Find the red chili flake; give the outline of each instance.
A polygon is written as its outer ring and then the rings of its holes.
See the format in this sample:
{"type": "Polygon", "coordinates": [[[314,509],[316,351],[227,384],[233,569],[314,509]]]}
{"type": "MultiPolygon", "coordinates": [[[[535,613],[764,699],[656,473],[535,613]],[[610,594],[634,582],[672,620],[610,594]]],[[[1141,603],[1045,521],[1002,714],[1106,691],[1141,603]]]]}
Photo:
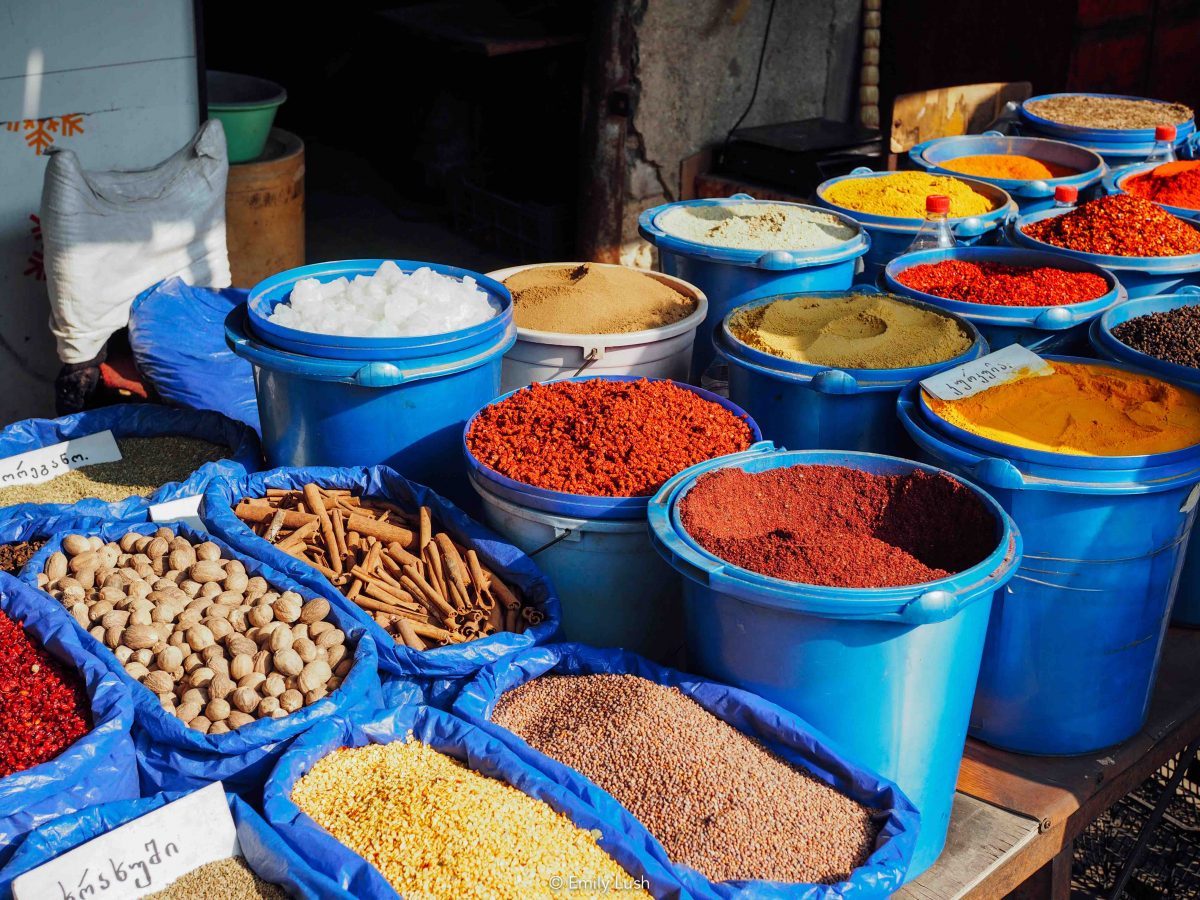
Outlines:
{"type": "Polygon", "coordinates": [[[1130,194],[1168,206],[1200,210],[1200,161],[1180,161],[1161,165],[1152,170],[1126,180],[1121,187],[1130,194]]]}
{"type": "Polygon", "coordinates": [[[1123,194],[1104,197],[1079,206],[1073,211],[1023,226],[1024,233],[1037,240],[1056,246],[1081,252],[1130,257],[1168,257],[1200,253],[1200,232],[1154,203],[1139,197],[1123,194]]]}
{"type": "Polygon", "coordinates": [[[77,674],[34,644],[19,624],[0,611],[0,779],[51,760],[91,730],[87,698],[77,674]]]}
{"type": "Polygon", "coordinates": [[[1109,284],[1102,276],[1088,272],[1074,272],[1052,267],[1012,266],[986,262],[970,262],[959,260],[946,260],[938,263],[913,266],[895,276],[901,284],[918,291],[957,301],[998,306],[1023,307],[1057,306],[1088,301],[1102,296],[1109,291],[1109,284]]]}
{"type": "Polygon", "coordinates": [[[688,533],[709,552],[740,567],[772,577],[808,584],[861,588],[904,586],[937,580],[982,562],[997,546],[995,520],[974,492],[949,476],[918,471],[903,475],[878,475],[838,466],[802,465],[750,473],[731,467],[701,476],[680,503],[681,520],[688,533]]]}
{"type": "Polygon", "coordinates": [[[745,420],[721,406],[667,381],[622,382],[591,379],[582,381],[535,384],[481,410],[467,434],[468,451],[484,465],[513,480],[554,491],[597,496],[642,496],[651,494],[673,475],[702,460],[748,449],[753,435],[745,420]]]}

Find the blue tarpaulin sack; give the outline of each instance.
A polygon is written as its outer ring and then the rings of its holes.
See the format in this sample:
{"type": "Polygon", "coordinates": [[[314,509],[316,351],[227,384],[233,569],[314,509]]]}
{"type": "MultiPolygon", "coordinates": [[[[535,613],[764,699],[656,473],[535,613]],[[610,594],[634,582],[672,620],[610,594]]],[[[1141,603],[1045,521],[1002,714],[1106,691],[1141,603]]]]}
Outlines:
{"type": "Polygon", "coordinates": [[[114,504],[89,498],[72,505],[23,503],[0,508],[0,520],[12,518],[39,518],[64,514],[100,516],[109,519],[145,519],[150,505],[200,494],[210,479],[222,475],[237,477],[260,468],[261,450],[258,438],[252,429],[215,412],[178,409],[156,404],[120,404],[52,419],[28,419],[16,422],[0,430],[0,459],[108,430],[116,437],[150,437],[170,435],[196,438],[230,448],[226,460],[205,464],[184,481],[164,484],[148,497],[132,497],[114,504]]]}
{"type": "MultiPolygon", "coordinates": [[[[182,797],[184,793],[162,793],[146,798],[107,803],[64,816],[42,826],[25,837],[8,863],[0,871],[0,900],[9,900],[13,881],[18,877],[89,841],[182,797]]],[[[251,807],[236,795],[226,794],[236,828],[243,856],[248,866],[260,877],[283,888],[294,898],[350,898],[347,894],[303,861],[251,807]]],[[[157,890],[165,888],[165,884],[151,887],[157,890]]]]}
{"type": "MultiPolygon", "coordinates": [[[[489,721],[500,695],[542,675],[632,674],[663,685],[674,687],[719,719],[873,811],[881,826],[874,853],[847,881],[832,885],[808,885],[758,881],[712,882],[690,867],[675,864],[675,874],[696,896],[728,898],[786,898],[806,900],[846,897],[888,897],[902,885],[913,852],[920,819],[916,809],[896,785],[848,760],[829,739],[794,714],[751,693],[660,666],[630,652],[568,643],[534,648],[483,670],[461,690],[452,711],[500,740],[532,768],[541,771],[588,803],[604,818],[626,828],[641,827],[637,819],[610,795],[578,772],[537,751],[519,737],[489,721]]],[[[649,839],[665,854],[657,839],[649,839]]]]}
{"type": "MultiPolygon", "coordinates": [[[[354,648],[352,668],[338,688],[320,701],[279,719],[263,719],[224,734],[206,735],[187,727],[178,718],[162,709],[155,694],[129,676],[111,651],[67,616],[83,644],[106,663],[125,683],[133,700],[135,712],[134,735],[143,793],[192,790],[217,780],[254,802],[271,767],[293,738],[324,718],[340,714],[350,715],[359,710],[370,712],[382,704],[376,648],[374,642],[357,621],[332,604],[329,619],[346,634],[346,646],[354,648]]],[[[151,535],[162,526],[193,541],[213,540],[223,551],[223,557],[241,559],[249,577],[260,575],[277,590],[295,590],[307,600],[315,595],[275,569],[235,550],[219,539],[196,531],[176,522],[169,525],[113,523],[96,530],[77,532],[88,536],[96,535],[106,542],[117,540],[128,532],[151,535]]],[[[66,533],[58,533],[35,555],[21,577],[28,583],[36,585],[36,574],[42,571],[48,556],[61,549],[66,533]]]]}
{"type": "Polygon", "coordinates": [[[324,721],[296,741],[274,769],[264,792],[264,812],[269,823],[315,868],[360,900],[395,900],[397,894],[374,866],[344,845],[302,811],[291,799],[292,787],[314,764],[336,749],[405,740],[407,733],[436,750],[465,763],[470,769],[505,782],[548,805],[571,820],[578,828],[598,830],[600,846],[635,879],[647,879],[650,892],[657,897],[675,898],[688,896],[673,874],[665,856],[624,833],[622,828],[598,815],[579,799],[519,760],[503,744],[476,727],[444,712],[420,704],[418,691],[413,691],[408,702],[395,710],[378,712],[374,718],[351,721],[339,718],[324,721]]]}
{"type": "Polygon", "coordinates": [[[219,289],[193,286],[176,277],[163,281],[140,294],[132,304],[129,323],[129,340],[137,367],[164,400],[184,407],[214,410],[261,431],[251,363],[235,355],[225,342],[225,319],[233,308],[246,302],[248,290],[235,288],[219,289]]]}
{"type": "Polygon", "coordinates": [[[138,797],[139,785],[134,746],[130,731],[133,720],[133,705],[126,687],[81,641],[73,619],[53,599],[5,573],[0,573],[0,608],[10,619],[22,623],[26,632],[51,655],[79,673],[89,700],[92,730],[51,760],[0,779],[0,863],[7,859],[20,836],[47,821],[94,804],[138,797]]]}
{"type": "MultiPolygon", "coordinates": [[[[62,531],[75,531],[100,528],[107,523],[103,519],[93,516],[74,516],[69,507],[63,515],[32,519],[28,518],[0,520],[0,545],[48,539],[55,534],[62,531]]],[[[22,572],[13,572],[15,576],[22,572]]]]}
{"type": "Polygon", "coordinates": [[[380,664],[386,677],[415,677],[421,679],[462,679],[504,656],[551,640],[559,628],[560,606],[552,585],[528,556],[464,514],[457,507],[428,488],[409,481],[385,465],[368,468],[278,468],[239,479],[218,479],[211,482],[204,498],[203,515],[211,530],[238,550],[264,560],[355,616],[373,635],[379,648],[380,664]],[[239,520],[232,510],[243,497],[264,497],[268,488],[300,490],[308,482],[324,488],[352,490],[358,496],[379,498],[414,511],[422,505],[430,508],[436,525],[464,545],[474,546],[485,565],[521,590],[526,600],[545,612],[545,620],[521,634],[502,633],[458,645],[415,651],[398,643],[368,615],[348,600],[317,570],[272,546],[239,520]]]}

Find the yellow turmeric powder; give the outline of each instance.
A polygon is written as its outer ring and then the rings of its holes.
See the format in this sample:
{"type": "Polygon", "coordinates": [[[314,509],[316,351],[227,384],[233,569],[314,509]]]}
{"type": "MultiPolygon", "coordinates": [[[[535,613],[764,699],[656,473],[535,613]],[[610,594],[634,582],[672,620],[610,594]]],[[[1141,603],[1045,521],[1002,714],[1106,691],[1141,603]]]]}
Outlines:
{"type": "Polygon", "coordinates": [[[1060,164],[1049,162],[1026,156],[1013,154],[982,154],[962,157],[939,163],[940,168],[972,176],[1000,179],[1031,180],[1060,178],[1078,174],[1078,170],[1060,164]]]}
{"type": "Polygon", "coordinates": [[[823,191],[824,198],[831,204],[849,210],[880,216],[924,219],[926,196],[933,194],[947,195],[950,199],[949,217],[956,218],[986,214],[994,209],[993,201],[976,191],[959,179],[922,172],[899,172],[877,177],[850,178],[832,185],[823,191]]]}
{"type": "Polygon", "coordinates": [[[1200,394],[1176,387],[1154,378],[1098,364],[1051,361],[1053,374],[1003,383],[958,401],[942,401],[924,392],[923,398],[931,410],[946,421],[980,437],[1028,449],[1083,456],[1136,456],[1175,451],[1200,443],[1200,394]]]}

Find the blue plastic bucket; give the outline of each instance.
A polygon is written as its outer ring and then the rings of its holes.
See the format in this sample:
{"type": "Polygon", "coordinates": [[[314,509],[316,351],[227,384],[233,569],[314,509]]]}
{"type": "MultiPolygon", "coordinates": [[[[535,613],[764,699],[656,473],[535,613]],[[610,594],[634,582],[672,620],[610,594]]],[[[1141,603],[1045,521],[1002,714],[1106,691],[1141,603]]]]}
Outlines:
{"type": "Polygon", "coordinates": [[[1010,240],[1017,246],[1049,252],[1061,258],[1086,262],[1109,270],[1117,277],[1131,299],[1158,294],[1169,293],[1184,285],[1196,283],[1200,275],[1200,254],[1169,257],[1130,257],[1088,253],[1067,249],[1034,239],[1023,231],[1025,226],[1042,220],[1067,213],[1070,209],[1057,208],[1019,217],[1009,229],[1010,240]]]}
{"type": "Polygon", "coordinates": [[[782,451],[760,447],[693,466],[667,482],[653,499],[648,511],[652,542],[668,563],[683,575],[688,668],[760,695],[794,712],[835,741],[848,756],[896,783],[921,811],[922,825],[907,877],[914,878],[934,862],[944,845],[993,594],[1013,575],[1021,555],[1021,539],[1009,516],[988,495],[969,485],[996,517],[996,551],[976,566],[943,580],[902,588],[850,589],[805,585],[763,576],[726,563],[699,547],[686,532],[679,519],[679,502],[702,474],[733,465],[751,473],[797,465],[839,465],[879,474],[940,471],[914,462],[870,454],[817,451],[782,451]]]}
{"type": "MultiPolygon", "coordinates": [[[[651,497],[599,497],[548,490],[515,481],[480,463],[467,449],[465,439],[470,422],[463,432],[463,453],[467,460],[470,483],[482,501],[484,522],[511,543],[530,555],[557,588],[562,610],[561,639],[605,647],[621,647],[659,661],[675,660],[684,642],[679,575],[664,562],[651,546],[646,527],[646,510],[651,497]]],[[[745,413],[733,403],[705,390],[677,382],[679,386],[744,417],[745,413]]],[[[746,416],[755,443],[763,439],[757,424],[746,416]]],[[[638,381],[637,376],[601,376],[599,380],[638,381]]],[[[580,377],[569,381],[592,381],[598,377],[580,377]]]]}
{"type": "MultiPolygon", "coordinates": [[[[871,240],[857,222],[845,215],[833,215],[843,224],[855,230],[855,236],[838,246],[822,250],[800,251],[773,250],[769,251],[731,249],[695,243],[668,235],[657,223],[660,217],[676,207],[712,206],[758,202],[778,205],[777,201],[757,201],[744,193],[727,198],[695,200],[664,204],[644,211],[639,217],[639,234],[658,249],[662,271],[697,286],[709,300],[708,318],[697,328],[689,380],[697,384],[714,357],[712,339],[714,328],[731,308],[759,297],[781,293],[841,290],[851,286],[859,258],[868,252],[871,240]]],[[[828,216],[829,210],[795,204],[785,204],[828,216]]]]}
{"type": "Polygon", "coordinates": [[[943,167],[945,163],[964,157],[982,155],[1019,155],[1075,169],[1078,174],[1047,179],[1025,180],[972,175],[968,177],[991,184],[1007,192],[1017,204],[1021,212],[1026,213],[1053,207],[1055,190],[1058,186],[1074,186],[1081,194],[1100,182],[1107,169],[1104,160],[1094,151],[1070,143],[1042,138],[1005,136],[996,131],[980,135],[967,135],[934,139],[917,145],[908,152],[913,163],[936,174],[960,177],[964,174],[943,167]]]}
{"type": "MultiPolygon", "coordinates": [[[[1113,336],[1112,328],[1139,316],[1186,306],[1200,305],[1200,289],[1191,287],[1176,295],[1148,297],[1133,301],[1113,309],[1093,322],[1090,331],[1092,347],[1100,358],[1123,363],[1143,369],[1166,381],[1200,392],[1200,370],[1161,360],[1136,350],[1113,336]]],[[[1192,540],[1188,546],[1171,619],[1172,624],[1200,628],[1200,544],[1192,540]]]]}
{"type": "MultiPolygon", "coordinates": [[[[732,317],[744,310],[772,303],[785,297],[765,297],[737,307],[726,316],[713,336],[717,351],[729,361],[729,398],[753,417],[767,439],[792,450],[813,449],[846,450],[907,455],[913,447],[895,415],[895,403],[901,389],[915,379],[924,378],[948,366],[961,364],[988,352],[987,344],[971,323],[956,315],[948,314],[974,339],[970,348],[956,358],[928,366],[892,369],[829,368],[792,361],[756,349],[739,340],[728,328],[732,317]]],[[[804,298],[834,298],[857,294],[883,294],[878,289],[866,287],[845,292],[806,294],[804,298]]],[[[918,306],[934,308],[928,304],[895,298],[918,306]]]]}
{"type": "Polygon", "coordinates": [[[1038,353],[1061,352],[1086,344],[1088,327],[1096,317],[1128,298],[1125,289],[1111,272],[1090,263],[1047,252],[1008,247],[971,247],[923,251],[898,257],[886,266],[882,285],[889,291],[928,303],[961,316],[978,328],[992,350],[1019,343],[1038,353]],[[1109,291],[1094,300],[1069,305],[1036,307],[1009,307],[963,302],[923,292],[906,286],[897,279],[900,274],[913,266],[938,263],[947,260],[1015,266],[1053,267],[1074,272],[1089,272],[1104,278],[1109,284],[1109,291]]]}
{"type": "MultiPolygon", "coordinates": [[[[269,466],[366,466],[385,464],[459,502],[474,499],[465,482],[460,444],[462,428],[469,417],[499,393],[502,356],[517,339],[507,292],[502,287],[503,310],[474,343],[446,350],[441,336],[435,336],[423,356],[410,355],[387,361],[350,356],[340,359],[306,355],[280,349],[255,337],[249,329],[247,307],[236,307],[226,319],[226,340],[232,351],[253,365],[264,448],[269,466]]],[[[404,352],[416,353],[414,345],[404,352]]]]}
{"type": "MultiPolygon", "coordinates": [[[[841,181],[885,177],[897,174],[893,172],[876,172],[861,166],[847,175],[827,180],[817,188],[816,197],[817,203],[859,222],[870,237],[870,248],[865,257],[864,269],[858,279],[864,283],[875,284],[887,263],[907,250],[923,223],[924,219],[881,216],[855,211],[834,204],[825,199],[826,190],[841,181]]],[[[992,211],[980,216],[952,218],[949,221],[956,240],[963,245],[994,242],[1006,221],[1017,214],[1017,205],[1005,190],[983,181],[954,174],[953,177],[991,200],[994,207],[992,211]]]]}
{"type": "MultiPolygon", "coordinates": [[[[1122,194],[1127,193],[1123,186],[1129,179],[1153,170],[1160,164],[1144,164],[1127,166],[1109,173],[1103,178],[1102,183],[1107,194],[1122,194]]],[[[1163,209],[1180,218],[1193,222],[1200,222],[1200,210],[1163,204],[1159,204],[1163,209]]]]}
{"type": "MultiPolygon", "coordinates": [[[[983,485],[1008,511],[1022,531],[1026,553],[1019,572],[994,604],[971,724],[971,735],[1007,750],[1040,755],[1081,754],[1122,742],[1140,730],[1146,715],[1199,488],[1200,446],[1173,453],[1131,457],[1080,456],[1029,450],[984,439],[952,426],[926,408],[914,383],[901,394],[899,413],[910,434],[932,461],[983,485]]],[[[1068,357],[1052,357],[1073,362],[1095,362],[1068,357]]]]}

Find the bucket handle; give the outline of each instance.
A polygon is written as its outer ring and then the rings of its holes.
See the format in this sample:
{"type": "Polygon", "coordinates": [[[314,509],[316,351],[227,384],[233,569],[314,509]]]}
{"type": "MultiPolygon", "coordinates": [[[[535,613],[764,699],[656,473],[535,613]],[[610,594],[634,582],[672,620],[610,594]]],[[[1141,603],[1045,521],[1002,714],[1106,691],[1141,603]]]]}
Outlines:
{"type": "Polygon", "coordinates": [[[811,389],[820,393],[835,395],[859,394],[859,388],[857,380],[847,372],[836,369],[826,369],[813,376],[809,383],[811,389]]]}
{"type": "Polygon", "coordinates": [[[957,596],[952,592],[943,590],[933,590],[924,593],[904,605],[899,613],[899,618],[907,624],[922,625],[941,622],[953,617],[959,611],[961,604],[957,596]]]}
{"type": "Polygon", "coordinates": [[[1009,192],[1023,198],[1044,198],[1054,195],[1054,190],[1045,180],[1035,180],[1025,183],[1009,192]]]}

